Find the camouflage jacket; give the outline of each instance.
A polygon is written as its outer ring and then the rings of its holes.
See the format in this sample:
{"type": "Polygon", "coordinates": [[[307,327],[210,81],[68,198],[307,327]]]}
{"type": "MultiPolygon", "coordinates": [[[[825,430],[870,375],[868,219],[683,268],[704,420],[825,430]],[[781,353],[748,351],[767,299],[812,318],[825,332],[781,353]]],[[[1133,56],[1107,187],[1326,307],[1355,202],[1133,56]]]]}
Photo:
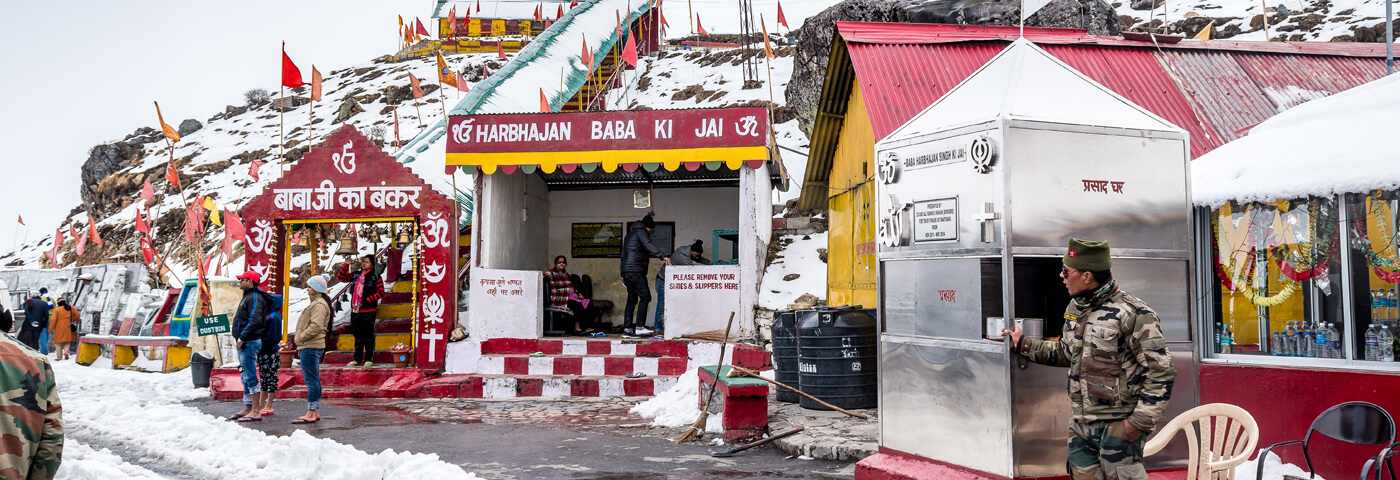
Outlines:
{"type": "Polygon", "coordinates": [[[1068,367],[1068,388],[1073,421],[1083,423],[1107,420],[1126,420],[1142,432],[1152,432],[1168,403],[1176,373],[1166,346],[1158,316],[1145,302],[1114,286],[1112,291],[1099,302],[1082,309],[1072,301],[1066,311],[1064,332],[1058,341],[1047,341],[1023,337],[1016,350],[1034,362],[1052,366],[1068,367]]]}
{"type": "Polygon", "coordinates": [[[60,464],[63,443],[62,412],[53,372],[46,356],[24,346],[7,334],[0,333],[0,390],[5,392],[0,398],[0,436],[6,440],[0,443],[0,479],[53,479],[60,464]]]}

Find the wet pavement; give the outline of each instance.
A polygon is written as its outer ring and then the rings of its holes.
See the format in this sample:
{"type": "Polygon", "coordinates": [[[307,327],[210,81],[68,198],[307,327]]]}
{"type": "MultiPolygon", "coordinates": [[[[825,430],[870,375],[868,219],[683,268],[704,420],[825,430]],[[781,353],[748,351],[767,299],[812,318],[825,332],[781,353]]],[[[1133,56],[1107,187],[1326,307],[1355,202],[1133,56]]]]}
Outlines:
{"type": "MultiPolygon", "coordinates": [[[[749,479],[836,479],[853,477],[854,462],[799,459],[767,444],[727,458],[711,457],[708,451],[714,447],[701,443],[673,444],[670,439],[678,438],[684,430],[650,427],[648,420],[626,412],[641,398],[606,398],[530,400],[435,399],[413,400],[350,399],[322,401],[322,421],[311,425],[293,425],[289,423],[304,412],[305,401],[281,400],[275,402],[276,415],[243,425],[274,435],[288,435],[297,428],[315,436],[349,444],[369,453],[389,449],[434,454],[484,479],[675,480],[722,478],[749,479]]],[[[239,403],[203,400],[192,404],[212,415],[228,416],[242,407],[239,403]]]]}

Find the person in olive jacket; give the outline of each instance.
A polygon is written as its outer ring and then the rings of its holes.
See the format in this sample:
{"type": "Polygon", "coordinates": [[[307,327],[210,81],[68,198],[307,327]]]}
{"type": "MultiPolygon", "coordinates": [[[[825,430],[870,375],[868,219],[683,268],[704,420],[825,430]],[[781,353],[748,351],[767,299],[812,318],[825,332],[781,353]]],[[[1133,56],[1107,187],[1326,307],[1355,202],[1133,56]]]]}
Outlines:
{"type": "Polygon", "coordinates": [[[290,423],[297,424],[316,423],[319,419],[319,406],[322,389],[319,371],[320,361],[326,345],[326,337],[332,316],[329,298],[326,293],[328,289],[329,277],[323,274],[315,276],[307,281],[307,291],[310,301],[309,306],[301,313],[296,326],[294,341],[297,347],[304,380],[307,387],[307,413],[290,423]]]}

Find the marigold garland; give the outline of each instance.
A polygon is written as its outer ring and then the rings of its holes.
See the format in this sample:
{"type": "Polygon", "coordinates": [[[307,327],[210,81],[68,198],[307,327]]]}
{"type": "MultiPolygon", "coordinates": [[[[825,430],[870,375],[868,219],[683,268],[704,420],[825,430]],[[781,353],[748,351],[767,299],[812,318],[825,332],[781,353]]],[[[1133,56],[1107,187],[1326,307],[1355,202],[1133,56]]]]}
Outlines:
{"type": "Polygon", "coordinates": [[[1261,298],[1250,288],[1245,288],[1238,292],[1252,303],[1259,306],[1266,307],[1275,307],[1287,301],[1296,290],[1296,283],[1286,283],[1279,292],[1273,295],[1261,298]]]}

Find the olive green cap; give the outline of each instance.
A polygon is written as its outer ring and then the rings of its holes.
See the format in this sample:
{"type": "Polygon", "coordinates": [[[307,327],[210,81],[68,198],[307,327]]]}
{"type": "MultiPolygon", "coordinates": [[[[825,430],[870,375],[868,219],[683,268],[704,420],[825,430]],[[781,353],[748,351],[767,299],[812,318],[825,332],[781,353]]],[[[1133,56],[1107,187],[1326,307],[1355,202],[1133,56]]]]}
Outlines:
{"type": "Polygon", "coordinates": [[[1111,262],[1108,241],[1095,241],[1073,238],[1069,241],[1067,253],[1061,258],[1064,265],[1077,270],[1095,272],[1111,270],[1111,262]]]}

